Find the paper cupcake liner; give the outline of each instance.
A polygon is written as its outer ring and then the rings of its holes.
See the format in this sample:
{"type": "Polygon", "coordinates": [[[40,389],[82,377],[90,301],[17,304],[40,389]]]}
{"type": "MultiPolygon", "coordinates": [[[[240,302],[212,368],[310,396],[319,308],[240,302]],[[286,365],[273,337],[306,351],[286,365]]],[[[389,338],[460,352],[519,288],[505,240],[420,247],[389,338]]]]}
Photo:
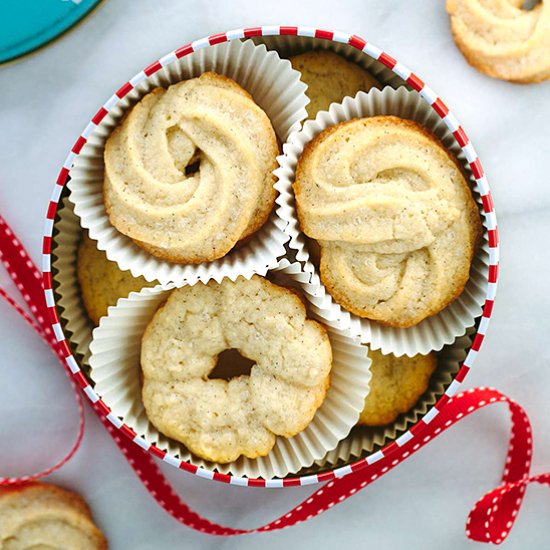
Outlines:
{"type": "Polygon", "coordinates": [[[89,358],[89,345],[91,341],[94,326],[87,313],[82,300],[80,288],[77,277],[77,252],[82,233],[78,218],[74,213],[72,203],[65,197],[57,213],[54,228],[55,228],[52,241],[52,279],[59,315],[65,331],[74,350],[86,365],[89,358]]]}
{"type": "MultiPolygon", "coordinates": [[[[191,454],[185,446],[162,435],[147,418],[141,398],[140,377],[140,349],[141,339],[147,325],[159,306],[167,297],[175,285],[160,285],[154,288],[147,288],[138,293],[131,293],[127,299],[120,299],[115,307],[111,307],[107,317],[102,318],[99,327],[94,330],[90,356],[91,376],[97,393],[114,414],[149,443],[156,446],[171,456],[207,469],[239,476],[270,478],[276,477],[280,478],[310,466],[325,455],[347,436],[357,421],[369,389],[370,365],[366,348],[351,338],[329,331],[333,354],[333,365],[331,373],[331,386],[323,403],[306,429],[291,438],[277,437],[275,446],[268,455],[255,459],[241,458],[229,464],[222,464],[206,461],[191,454]]],[[[285,263],[278,268],[278,275],[284,274],[290,281],[301,272],[301,265],[285,263]]]]}
{"type": "Polygon", "coordinates": [[[280,59],[278,54],[262,45],[257,46],[250,40],[242,42],[236,40],[203,48],[180,59],[175,58],[150,77],[141,72],[133,79],[134,87],[123,99],[113,96],[115,104],[87,138],[70,171],[71,180],[68,184],[71,191],[70,199],[75,205],[75,213],[79,216],[82,226],[89,230],[90,237],[97,241],[99,250],[105,250],[109,259],[117,262],[121,270],[130,270],[134,276],[142,275],[149,281],[157,281],[162,284],[172,282],[192,284],[197,281],[220,280],[226,276],[233,280],[240,275],[249,277],[256,273],[265,274],[268,269],[276,266],[278,259],[285,254],[284,244],[289,238],[280,228],[279,219],[273,211],[267,222],[247,243],[217,260],[196,265],[174,264],[151,255],[113,227],[108,220],[103,200],[103,185],[104,169],[103,152],[106,139],[130,107],[155,87],[165,87],[211,70],[230,77],[251,93],[258,105],[267,113],[281,142],[285,141],[290,133],[298,129],[302,120],[308,116],[304,106],[309,102],[304,92],[307,87],[300,80],[300,73],[292,69],[289,61],[280,59]]]}
{"type": "MultiPolygon", "coordinates": [[[[90,345],[94,327],[86,312],[81,296],[76,270],[78,244],[82,236],[82,230],[77,217],[74,213],[72,204],[65,196],[56,217],[52,248],[52,261],[54,288],[61,322],[71,347],[77,355],[86,375],[90,378],[90,345]]],[[[352,343],[351,353],[355,363],[350,364],[342,374],[342,385],[349,378],[353,379],[358,376],[362,382],[356,395],[351,396],[351,405],[345,402],[343,412],[346,425],[355,425],[363,402],[368,390],[370,360],[365,358],[365,350],[352,343]],[[360,362],[360,372],[354,373],[355,364],[360,362]],[[363,380],[365,372],[367,379],[363,380]]],[[[309,280],[309,275],[303,272],[300,265],[284,259],[280,262],[279,266],[270,272],[270,277],[280,284],[286,284],[302,290],[309,280]]],[[[334,445],[330,425],[327,429],[323,426],[319,433],[322,438],[306,441],[315,448],[315,456],[322,455],[328,432],[329,444],[327,448],[334,445]]],[[[283,456],[303,455],[300,444],[295,438],[288,440],[279,437],[278,445],[282,445],[283,456]]],[[[241,459],[248,472],[255,472],[256,477],[267,468],[262,464],[253,464],[259,461],[266,463],[266,457],[257,460],[241,459]]],[[[334,331],[335,335],[330,337],[334,347],[349,346],[349,338],[342,337],[334,331]]],[[[196,458],[192,463],[212,469],[216,465],[196,458]]],[[[224,465],[223,472],[229,472],[228,468],[224,465]]],[[[154,292],[153,287],[144,292],[154,292]]],[[[332,387],[338,387],[333,379],[332,387]]],[[[349,432],[349,427],[340,429],[349,432]]],[[[322,423],[327,421],[321,416],[322,423]]],[[[329,392],[327,399],[333,395],[329,392]]],[[[271,477],[280,475],[274,473],[271,477]]],[[[309,459],[301,461],[307,463],[309,459]]]]}
{"type": "Polygon", "coordinates": [[[412,409],[398,417],[396,421],[388,426],[372,428],[359,426],[353,429],[349,436],[344,440],[340,441],[337,447],[320,460],[315,462],[316,472],[320,469],[331,469],[337,465],[350,462],[370,454],[396,439],[419,421],[444,393],[447,388],[451,383],[463,362],[471,345],[472,339],[468,334],[458,338],[453,344],[445,346],[437,354],[437,367],[432,376],[427,390],[412,409]]]}
{"type": "Polygon", "coordinates": [[[299,54],[313,50],[331,51],[361,66],[385,86],[389,86],[396,88],[403,86],[410,87],[406,82],[380,62],[347,43],[339,42],[312,37],[302,36],[275,35],[271,36],[254,37],[253,40],[256,44],[264,44],[268,49],[277,51],[280,57],[286,59],[299,54]]]}
{"type": "Polygon", "coordinates": [[[52,242],[52,280],[61,323],[72,348],[82,361],[83,366],[88,370],[89,350],[94,326],[87,313],[82,299],[80,287],[77,276],[77,255],[79,243],[82,237],[83,231],[80,226],[78,217],[74,214],[73,206],[68,197],[64,197],[56,215],[55,226],[52,242]]]}
{"type": "Polygon", "coordinates": [[[315,119],[305,122],[301,131],[293,133],[283,147],[284,154],[278,157],[280,168],[276,170],[279,207],[277,211],[290,238],[288,246],[295,251],[296,259],[302,263],[304,271],[310,274],[310,284],[305,290],[313,311],[321,317],[327,325],[349,334],[383,353],[392,353],[397,356],[406,355],[426,354],[433,350],[441,350],[444,345],[452,343],[458,336],[462,336],[481,314],[486,295],[486,285],[489,261],[489,248],[486,219],[481,243],[472,262],[469,281],[461,295],[447,307],[438,314],[427,318],[411,328],[396,328],[383,326],[375,322],[350,313],[336,303],[321,282],[316,268],[310,258],[307,240],[299,226],[292,187],[298,160],[306,144],[324,129],[337,123],[357,117],[391,114],[416,121],[436,135],[450,152],[454,154],[466,172],[474,197],[481,208],[481,196],[477,184],[460,146],[444,122],[422,99],[418,94],[402,87],[396,90],[386,86],[383,90],[373,89],[367,93],[359,92],[354,98],[348,97],[340,104],[333,103],[328,111],[319,112],[315,119]]]}

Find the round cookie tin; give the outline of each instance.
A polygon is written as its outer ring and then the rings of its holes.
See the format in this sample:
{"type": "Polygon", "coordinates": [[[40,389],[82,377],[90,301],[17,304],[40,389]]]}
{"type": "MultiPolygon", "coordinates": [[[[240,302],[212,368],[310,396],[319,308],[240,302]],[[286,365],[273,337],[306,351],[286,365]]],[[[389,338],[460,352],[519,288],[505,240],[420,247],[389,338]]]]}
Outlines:
{"type": "Polygon", "coordinates": [[[253,486],[270,488],[309,485],[327,481],[359,470],[385,457],[390,459],[397,455],[401,445],[413,439],[421,440],[426,427],[452,396],[456,394],[469,371],[473,366],[489,326],[497,287],[499,252],[497,222],[488,182],[477,154],[464,129],[440,97],[417,75],[390,55],[357,35],[302,26],[273,26],[269,25],[234,30],[205,37],[185,45],[156,60],[126,82],[101,106],[75,142],[60,170],[47,211],[43,243],[43,280],[46,300],[54,332],[65,354],[67,363],[77,382],[91,401],[97,403],[109,421],[126,436],[153,455],[177,467],[201,477],[241,486],[253,486]],[[78,355],[73,353],[70,338],[63,326],[59,315],[52,272],[52,240],[54,236],[54,223],[66,183],[70,180],[72,165],[103,119],[138,85],[171,64],[202,49],[233,40],[253,39],[259,42],[272,40],[277,38],[284,39],[286,44],[299,43],[310,40],[329,43],[336,47],[344,45],[388,71],[410,89],[417,92],[449,129],[459,145],[470,169],[481,198],[480,209],[489,243],[489,263],[487,271],[485,299],[482,313],[470,333],[471,343],[457,372],[435,404],[405,432],[368,455],[328,469],[313,466],[304,472],[282,478],[269,479],[233,476],[178,460],[144,439],[112,412],[96,392],[78,355]]]}

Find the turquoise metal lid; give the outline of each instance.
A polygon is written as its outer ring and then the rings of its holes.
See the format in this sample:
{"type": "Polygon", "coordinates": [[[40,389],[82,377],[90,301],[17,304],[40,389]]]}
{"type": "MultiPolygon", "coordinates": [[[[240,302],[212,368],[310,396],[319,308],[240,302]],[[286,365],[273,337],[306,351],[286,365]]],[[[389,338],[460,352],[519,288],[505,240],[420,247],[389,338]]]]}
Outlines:
{"type": "Polygon", "coordinates": [[[43,46],[68,30],[91,11],[101,0],[1,0],[0,5],[0,63],[4,63],[26,54],[43,46]]]}

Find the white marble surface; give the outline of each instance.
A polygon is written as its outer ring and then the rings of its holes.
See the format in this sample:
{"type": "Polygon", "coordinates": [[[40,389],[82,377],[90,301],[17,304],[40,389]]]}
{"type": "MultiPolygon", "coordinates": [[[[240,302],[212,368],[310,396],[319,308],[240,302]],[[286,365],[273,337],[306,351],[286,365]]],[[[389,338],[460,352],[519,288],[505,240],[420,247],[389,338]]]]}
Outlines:
{"type": "MultiPolygon", "coordinates": [[[[34,259],[39,262],[43,220],[52,185],[71,144],[100,104],[126,79],[163,54],[196,38],[233,28],[263,24],[300,24],[345,30],[359,34],[386,50],[418,72],[448,103],[468,131],[480,155],[493,189],[502,242],[500,290],[491,329],[473,372],[467,377],[466,386],[494,385],[523,404],[533,420],[535,441],[534,472],[550,470],[550,413],[547,394],[550,383],[549,319],[550,301],[547,285],[549,269],[550,203],[548,168],[550,161],[550,82],[536,86],[518,86],[488,79],[468,66],[452,43],[442,0],[390,0],[233,2],[106,0],[104,7],[78,29],[39,54],[0,70],[0,209],[28,247],[34,259]]],[[[315,547],[328,549],[342,544],[374,548],[466,548],[476,546],[465,538],[464,521],[472,503],[498,482],[510,430],[505,406],[493,406],[469,418],[363,492],[308,523],[281,532],[230,539],[211,538],[182,527],[161,510],[147,494],[96,419],[90,413],[83,446],[71,462],[50,480],[83,492],[114,549],[195,548],[315,547]]],[[[16,451],[30,451],[29,458],[10,465],[6,447],[0,448],[0,468],[15,473],[53,458],[69,442],[74,408],[64,375],[39,340],[0,302],[0,436],[16,451]]],[[[212,518],[238,527],[251,527],[267,521],[304,499],[313,489],[266,490],[236,488],[201,480],[167,466],[166,472],[187,502],[212,518]]],[[[506,548],[548,549],[550,498],[547,487],[529,487],[526,501],[506,548]]]]}

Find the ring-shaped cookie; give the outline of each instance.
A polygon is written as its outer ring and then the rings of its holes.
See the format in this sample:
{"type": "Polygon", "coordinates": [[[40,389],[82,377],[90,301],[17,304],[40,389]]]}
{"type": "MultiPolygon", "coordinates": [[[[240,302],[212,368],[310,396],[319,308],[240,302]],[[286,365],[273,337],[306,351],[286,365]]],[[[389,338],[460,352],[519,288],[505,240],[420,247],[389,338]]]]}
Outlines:
{"type": "Polygon", "coordinates": [[[141,361],[143,376],[142,398],[148,418],[163,434],[184,444],[193,453],[207,460],[225,463],[235,460],[242,455],[252,458],[266,455],[273,448],[277,435],[291,437],[306,428],[326,396],[332,360],[332,350],[326,331],[320,324],[307,318],[304,304],[294,292],[255,275],[250,281],[239,277],[235,282],[225,279],[220,283],[198,284],[174,290],[166,302],[156,313],[146,330],[142,340],[141,361]],[[215,367],[219,354],[228,349],[236,349],[245,357],[254,362],[249,375],[241,375],[228,380],[208,378],[215,367]]]}

